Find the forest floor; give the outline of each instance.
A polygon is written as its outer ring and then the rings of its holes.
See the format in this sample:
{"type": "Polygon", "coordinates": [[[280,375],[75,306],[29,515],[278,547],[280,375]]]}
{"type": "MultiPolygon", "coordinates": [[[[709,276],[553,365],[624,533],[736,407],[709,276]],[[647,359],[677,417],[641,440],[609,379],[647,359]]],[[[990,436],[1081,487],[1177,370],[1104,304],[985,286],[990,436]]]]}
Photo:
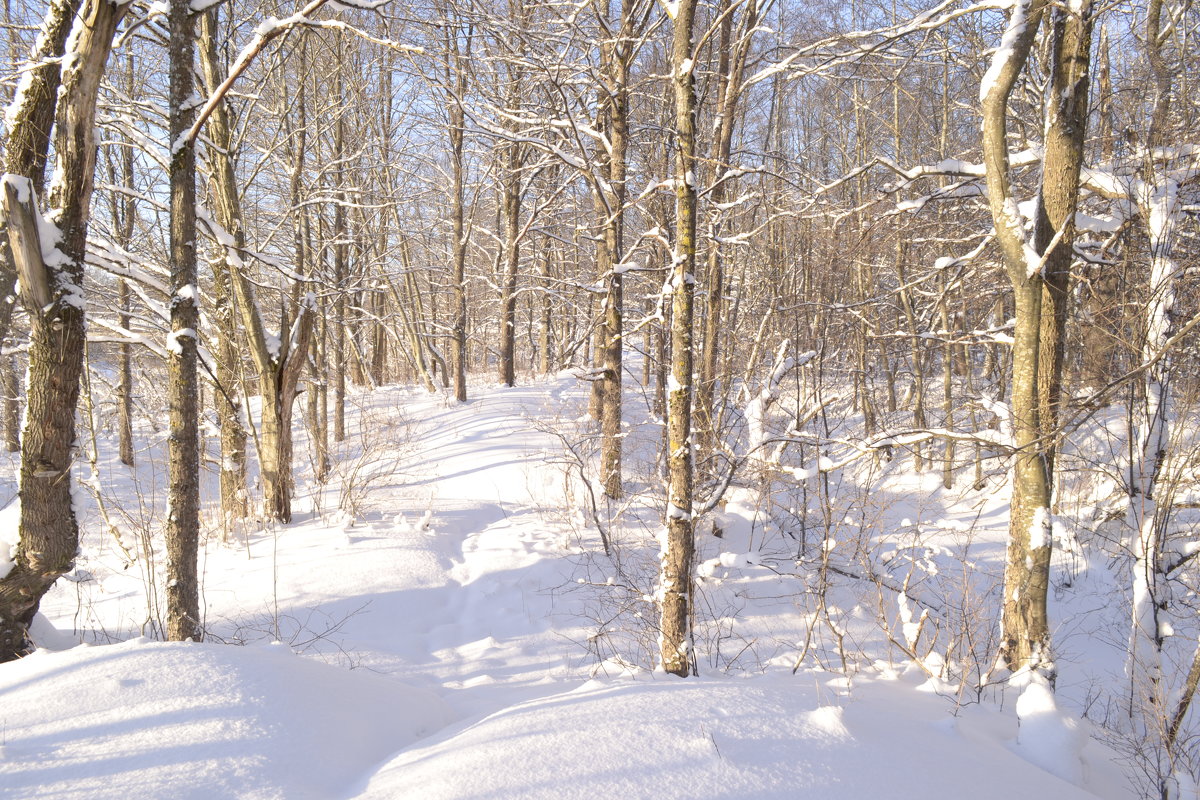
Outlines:
{"type": "MultiPolygon", "coordinates": [[[[655,639],[651,598],[638,610],[612,602],[608,589],[652,572],[652,554],[629,545],[626,563],[604,557],[568,444],[585,440],[585,388],[567,373],[513,389],[482,388],[464,405],[411,388],[387,387],[350,397],[346,442],[337,450],[331,480],[317,484],[300,462],[295,519],[290,524],[235,532],[226,544],[212,531],[202,555],[205,644],[156,642],[161,598],[146,575],[165,558],[156,541],[163,502],[163,431],[143,430],[137,470],[116,465],[104,430],[94,483],[125,549],[141,555],[131,562],[99,520],[94,496],[81,495],[87,521],[78,565],[45,599],[35,629],[40,650],[0,669],[0,798],[143,798],[764,798],[1135,797],[1116,754],[1088,735],[1088,723],[1056,709],[1031,705],[1019,730],[1013,689],[969,698],[902,658],[858,660],[853,670],[823,669],[811,658],[792,673],[808,629],[795,601],[770,590],[779,576],[767,530],[756,527],[747,494],[731,494],[721,540],[707,535],[701,553],[710,623],[699,678],[683,680],[644,668],[655,639]]],[[[624,532],[609,528],[614,545],[654,535],[653,509],[638,505],[652,480],[633,471],[624,532]]],[[[630,450],[652,446],[652,431],[631,414],[630,450]]],[[[968,513],[1004,516],[997,499],[968,513]]],[[[14,525],[11,504],[0,525],[14,525]]]]}

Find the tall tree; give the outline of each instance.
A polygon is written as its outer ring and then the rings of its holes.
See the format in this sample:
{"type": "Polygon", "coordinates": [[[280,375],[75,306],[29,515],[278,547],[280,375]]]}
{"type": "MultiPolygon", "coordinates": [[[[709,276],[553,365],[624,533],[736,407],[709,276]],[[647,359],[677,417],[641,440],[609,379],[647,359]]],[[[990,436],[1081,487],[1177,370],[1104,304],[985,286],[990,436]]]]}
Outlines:
{"type": "Polygon", "coordinates": [[[451,283],[453,295],[451,311],[451,337],[454,392],[456,400],[464,403],[467,398],[466,364],[467,360],[467,319],[466,274],[467,235],[465,207],[465,118],[464,103],[469,81],[468,63],[470,59],[473,36],[473,27],[449,16],[453,13],[450,2],[442,7],[443,46],[442,86],[447,105],[448,121],[447,132],[452,175],[451,196],[451,283]]]}
{"type": "Polygon", "coordinates": [[[722,214],[736,184],[736,172],[730,163],[744,70],[753,35],[758,25],[758,2],[749,0],[738,20],[729,0],[723,0],[718,9],[719,23],[715,133],[713,145],[714,173],[709,205],[712,209],[705,275],[706,303],[699,375],[696,394],[697,429],[704,444],[703,450],[711,449],[717,437],[718,415],[715,404],[718,383],[720,340],[725,332],[724,285],[726,281],[726,255],[722,248],[722,214]]]}
{"type": "Polygon", "coordinates": [[[989,206],[1015,300],[1016,320],[1013,348],[1012,417],[1016,447],[1002,617],[1002,654],[1009,668],[1052,668],[1047,610],[1051,545],[1051,512],[1055,441],[1060,402],[1066,313],[1087,112],[1088,73],[1093,9],[1091,2],[1078,3],[1075,9],[1049,8],[1043,0],[1020,0],[1012,6],[1003,46],[995,53],[980,90],[983,116],[983,150],[989,206]],[[1007,124],[1009,98],[1029,58],[1044,17],[1048,17],[1050,78],[1043,101],[1045,140],[1032,235],[1027,232],[1010,176],[1007,124]]]}
{"type": "Polygon", "coordinates": [[[608,151],[605,158],[606,173],[601,181],[594,181],[595,201],[601,223],[601,234],[597,243],[598,272],[606,288],[598,339],[601,372],[597,383],[602,440],[601,477],[606,497],[621,498],[622,449],[623,361],[625,323],[624,316],[625,231],[630,115],[631,73],[642,35],[648,25],[653,6],[633,0],[621,0],[619,18],[613,24],[601,14],[601,108],[608,140],[608,151]]]}
{"type": "MultiPolygon", "coordinates": [[[[238,344],[237,307],[232,285],[232,266],[224,248],[220,247],[218,254],[212,259],[213,281],[213,325],[216,342],[215,373],[216,389],[214,399],[220,432],[221,457],[219,479],[222,530],[226,536],[232,524],[248,515],[246,480],[247,434],[244,421],[244,411],[238,390],[242,352],[238,344]]],[[[236,210],[229,207],[232,170],[230,152],[234,145],[227,104],[222,102],[214,111],[208,122],[208,148],[212,206],[220,222],[234,239],[235,247],[244,246],[244,236],[236,210]]],[[[217,9],[210,9],[200,16],[200,59],[206,91],[211,92],[222,82],[223,74],[217,59],[218,25],[217,9]]],[[[236,187],[231,197],[237,200],[236,187]]]]}
{"type": "Polygon", "coordinates": [[[675,159],[674,182],[676,202],[675,247],[671,269],[672,310],[671,333],[671,373],[667,403],[668,476],[667,529],[663,548],[659,592],[661,599],[661,665],[666,672],[687,677],[692,666],[692,563],[694,559],[692,420],[693,384],[693,313],[696,260],[696,98],[692,39],[697,0],[680,0],[668,9],[674,11],[670,71],[674,108],[675,159]]]}
{"type": "MultiPolygon", "coordinates": [[[[258,448],[264,495],[264,513],[270,519],[286,522],[291,520],[292,470],[292,416],[300,376],[307,359],[314,319],[312,294],[302,294],[299,275],[292,286],[291,301],[297,308],[293,322],[286,310],[282,313],[278,338],[269,336],[242,258],[246,246],[240,199],[233,163],[234,142],[229,111],[225,101],[220,101],[207,120],[209,137],[212,192],[215,200],[216,229],[223,248],[224,271],[230,283],[250,354],[257,370],[261,405],[261,421],[258,448]]],[[[201,65],[210,92],[225,81],[224,70],[218,59],[216,37],[212,35],[214,11],[209,11],[202,25],[201,65]]]]}
{"type": "Polygon", "coordinates": [[[192,15],[189,0],[171,0],[169,15],[169,116],[170,246],[172,294],[170,308],[171,326],[167,351],[169,422],[168,453],[169,465],[168,512],[166,528],[167,562],[167,636],[176,642],[201,638],[202,633],[199,606],[198,565],[199,521],[199,454],[198,371],[199,305],[196,242],[195,146],[188,134],[195,114],[193,99],[193,69],[194,43],[192,15]]]}
{"type": "MultiPolygon", "coordinates": [[[[61,60],[73,20],[79,8],[80,0],[51,0],[39,36],[31,55],[29,67],[23,72],[7,122],[7,137],[4,170],[9,174],[28,177],[38,198],[42,198],[51,131],[56,112],[61,60]]],[[[8,343],[15,304],[8,301],[15,289],[17,274],[7,236],[0,226],[0,346],[8,343]]],[[[11,453],[19,450],[19,430],[18,397],[20,389],[15,358],[0,364],[5,402],[4,421],[6,444],[11,453]]]]}
{"type": "MultiPolygon", "coordinates": [[[[500,161],[500,196],[502,225],[503,271],[501,278],[501,296],[499,362],[499,378],[501,385],[515,386],[517,285],[521,245],[520,222],[523,193],[523,169],[528,149],[514,138],[499,143],[500,161]]],[[[519,115],[526,86],[524,60],[529,24],[529,11],[524,0],[509,0],[510,23],[513,27],[509,43],[501,46],[512,50],[505,62],[505,69],[496,71],[505,81],[505,111],[514,117],[519,115]]]]}
{"type": "MultiPolygon", "coordinates": [[[[95,166],[95,122],[98,91],[117,26],[129,6],[101,0],[85,0],[65,46],[55,130],[56,171],[48,196],[51,225],[40,219],[33,182],[26,177],[9,175],[4,182],[4,201],[14,262],[21,279],[21,298],[30,318],[28,389],[20,474],[21,517],[13,567],[0,581],[0,662],[18,658],[29,649],[28,630],[43,595],[73,564],[80,539],[73,500],[70,473],[85,342],[84,305],[84,262],[95,166]]],[[[47,95],[22,94],[16,103],[53,103],[54,93],[47,95]]],[[[18,106],[18,116],[27,110],[18,106]]]]}

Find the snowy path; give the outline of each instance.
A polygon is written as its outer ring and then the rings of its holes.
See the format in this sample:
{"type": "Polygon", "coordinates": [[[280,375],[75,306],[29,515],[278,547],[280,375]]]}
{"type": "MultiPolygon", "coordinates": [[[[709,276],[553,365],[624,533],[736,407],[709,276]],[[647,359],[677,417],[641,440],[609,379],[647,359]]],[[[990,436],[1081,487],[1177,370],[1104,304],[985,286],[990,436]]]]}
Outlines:
{"type": "MultiPolygon", "coordinates": [[[[404,435],[417,445],[399,455],[400,475],[371,489],[361,524],[345,528],[345,545],[327,558],[336,577],[329,579],[326,613],[348,613],[362,607],[341,629],[342,644],[356,664],[417,684],[451,689],[451,704],[471,716],[512,701],[514,688],[528,687],[520,696],[534,696],[554,689],[554,681],[578,674],[570,665],[583,654],[554,630],[547,612],[555,588],[567,580],[565,511],[550,504],[561,492],[562,476],[545,464],[558,441],[535,428],[531,416],[548,404],[560,404],[563,387],[555,385],[492,390],[462,406],[412,393],[399,397],[409,405],[398,410],[413,422],[404,435]],[[345,596],[347,585],[355,588],[352,598],[345,596]]],[[[289,586],[297,608],[316,600],[311,587],[289,586]]],[[[395,394],[382,393],[364,400],[377,403],[396,402],[395,394]]],[[[310,556],[299,556],[297,574],[305,573],[310,556]]],[[[387,408],[373,408],[364,414],[388,414],[387,408]]]]}

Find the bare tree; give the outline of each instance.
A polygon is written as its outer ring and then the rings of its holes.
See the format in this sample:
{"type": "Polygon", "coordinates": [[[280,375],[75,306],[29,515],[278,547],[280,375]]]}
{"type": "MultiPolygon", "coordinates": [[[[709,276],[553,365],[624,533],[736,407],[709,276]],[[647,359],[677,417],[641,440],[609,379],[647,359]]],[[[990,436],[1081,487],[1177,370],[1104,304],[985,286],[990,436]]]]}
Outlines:
{"type": "MultiPolygon", "coordinates": [[[[4,181],[4,200],[14,261],[21,280],[21,299],[29,314],[31,330],[27,398],[20,476],[21,516],[13,569],[0,581],[0,662],[20,657],[28,649],[28,630],[43,595],[59,577],[71,569],[78,548],[79,530],[71,489],[72,446],[75,440],[75,418],[85,346],[83,265],[95,167],[94,129],[97,96],[116,28],[128,7],[101,0],[86,0],[76,20],[63,52],[71,54],[62,72],[56,121],[55,146],[57,165],[48,200],[53,227],[40,218],[33,183],[27,177],[9,176],[4,181]],[[57,227],[56,240],[41,240],[57,227]]],[[[16,103],[53,103],[54,94],[23,94],[16,103]]],[[[51,19],[45,30],[62,22],[51,19]]],[[[58,6],[58,13],[68,13],[70,8],[58,6]]],[[[17,115],[34,113],[18,107],[17,115]]]]}
{"type": "Polygon", "coordinates": [[[661,663],[664,671],[686,677],[692,670],[692,570],[695,546],[693,525],[694,489],[692,445],[693,351],[693,310],[696,261],[696,104],[693,39],[696,0],[681,0],[673,6],[673,34],[670,65],[674,102],[676,229],[672,269],[671,375],[667,401],[668,474],[667,529],[663,549],[659,593],[661,597],[661,663]]]}
{"type": "Polygon", "coordinates": [[[1023,0],[1013,5],[1002,47],[997,50],[980,90],[983,118],[983,149],[989,205],[1016,303],[1016,329],[1014,333],[1012,411],[1016,452],[1005,576],[1002,653],[1009,668],[1034,667],[1052,671],[1046,602],[1052,541],[1051,518],[1055,440],[1061,396],[1062,367],[1071,261],[1087,113],[1088,74],[1093,8],[1089,1],[1072,10],[1050,8],[1040,0],[1023,0]],[[1007,130],[1008,101],[1029,57],[1043,18],[1048,17],[1051,79],[1045,94],[1046,136],[1032,236],[1028,234],[1011,182],[1007,130]]]}
{"type": "MultiPolygon", "coordinates": [[[[232,158],[233,137],[226,104],[223,100],[215,106],[207,122],[211,146],[209,155],[216,219],[208,221],[223,248],[224,260],[252,360],[257,370],[261,404],[261,422],[258,441],[260,468],[264,491],[264,512],[268,518],[285,522],[291,520],[292,470],[292,414],[300,376],[307,359],[313,326],[315,298],[310,293],[302,295],[299,279],[293,283],[291,301],[296,307],[294,321],[285,308],[281,315],[279,336],[269,335],[247,274],[247,266],[243,255],[246,251],[240,199],[232,158]]],[[[217,56],[216,39],[212,32],[210,20],[205,20],[202,37],[201,62],[210,91],[223,84],[225,76],[217,56]]]]}
{"type": "Polygon", "coordinates": [[[196,245],[195,147],[187,136],[195,111],[193,96],[194,44],[192,15],[189,0],[172,0],[169,12],[169,90],[170,184],[171,329],[168,339],[169,465],[168,511],[166,529],[167,557],[167,635],[170,640],[185,641],[202,637],[199,603],[198,561],[199,527],[199,434],[197,352],[199,341],[199,300],[196,245]]]}
{"type": "MultiPolygon", "coordinates": [[[[67,38],[80,4],[78,0],[56,0],[49,4],[38,41],[31,55],[31,64],[22,76],[7,123],[8,133],[4,165],[6,173],[30,178],[37,197],[42,198],[51,131],[57,105],[56,96],[60,80],[60,64],[67,38]]],[[[13,295],[17,275],[7,235],[0,229],[0,307],[0,345],[8,344],[15,304],[6,300],[13,295]]],[[[8,359],[0,367],[4,382],[5,406],[4,422],[6,445],[11,452],[19,451],[19,431],[18,396],[20,389],[15,359],[8,359]]]]}

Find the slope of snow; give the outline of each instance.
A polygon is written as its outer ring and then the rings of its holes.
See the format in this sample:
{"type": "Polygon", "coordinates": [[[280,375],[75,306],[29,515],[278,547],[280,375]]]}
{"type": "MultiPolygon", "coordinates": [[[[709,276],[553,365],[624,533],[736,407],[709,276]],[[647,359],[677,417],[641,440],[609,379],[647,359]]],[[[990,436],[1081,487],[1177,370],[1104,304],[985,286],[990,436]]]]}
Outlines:
{"type": "Polygon", "coordinates": [[[832,798],[1027,797],[1088,798],[1096,796],[1039,770],[1009,750],[1002,736],[987,728],[989,714],[966,714],[959,721],[949,716],[945,701],[900,682],[874,681],[847,691],[844,679],[805,675],[795,677],[719,678],[592,681],[572,691],[512,706],[479,722],[404,751],[382,769],[359,796],[362,800],[392,798],[446,799],[603,797],[770,798],[832,798]]]}
{"type": "Polygon", "coordinates": [[[107,646],[79,646],[61,653],[40,652],[0,670],[4,743],[0,747],[0,794],[6,797],[135,798],[324,798],[338,796],[384,755],[445,725],[453,715],[438,696],[382,676],[330,666],[295,655],[282,646],[237,647],[188,643],[157,643],[135,640],[107,646]]]}

